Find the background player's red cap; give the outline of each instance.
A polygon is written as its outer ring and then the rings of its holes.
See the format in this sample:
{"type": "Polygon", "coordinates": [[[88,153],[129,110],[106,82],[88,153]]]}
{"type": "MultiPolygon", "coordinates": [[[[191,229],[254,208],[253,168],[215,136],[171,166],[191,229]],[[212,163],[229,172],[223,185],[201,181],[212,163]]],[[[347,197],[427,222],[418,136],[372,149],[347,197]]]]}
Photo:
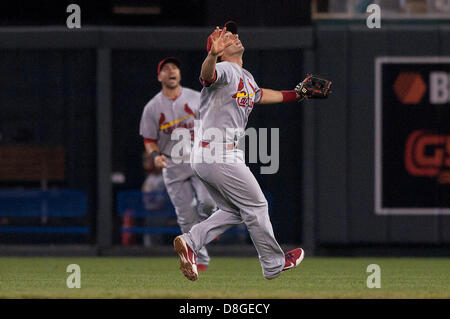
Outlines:
{"type": "MultiPolygon", "coordinates": [[[[224,25],[227,29],[227,31],[229,31],[233,34],[237,34],[237,23],[231,20],[229,21],[227,21],[224,25]]],[[[210,34],[210,35],[207,40],[207,52],[209,52],[211,48],[212,43],[211,42],[211,38],[214,31],[210,34]]],[[[220,33],[222,30],[221,28],[220,33]]]]}
{"type": "Polygon", "coordinates": [[[158,63],[158,65],[157,72],[158,76],[161,70],[164,65],[165,64],[170,62],[173,63],[179,68],[181,67],[181,63],[179,59],[175,57],[167,57],[163,59],[158,63]]]}

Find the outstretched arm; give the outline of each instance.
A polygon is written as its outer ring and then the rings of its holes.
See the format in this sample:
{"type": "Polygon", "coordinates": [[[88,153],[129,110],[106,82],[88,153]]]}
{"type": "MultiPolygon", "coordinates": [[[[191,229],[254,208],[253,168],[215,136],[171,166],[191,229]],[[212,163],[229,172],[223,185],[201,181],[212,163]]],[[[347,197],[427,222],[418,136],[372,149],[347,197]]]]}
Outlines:
{"type": "Polygon", "coordinates": [[[294,90],[288,91],[277,91],[269,89],[261,89],[261,96],[259,104],[269,104],[287,102],[291,102],[295,101],[299,102],[306,98],[327,98],[331,91],[330,89],[332,84],[332,81],[320,78],[309,73],[306,78],[296,86],[294,90]]]}
{"type": "Polygon", "coordinates": [[[271,104],[287,102],[300,101],[303,99],[297,92],[293,91],[278,91],[270,89],[262,88],[262,96],[258,104],[271,104]]]}

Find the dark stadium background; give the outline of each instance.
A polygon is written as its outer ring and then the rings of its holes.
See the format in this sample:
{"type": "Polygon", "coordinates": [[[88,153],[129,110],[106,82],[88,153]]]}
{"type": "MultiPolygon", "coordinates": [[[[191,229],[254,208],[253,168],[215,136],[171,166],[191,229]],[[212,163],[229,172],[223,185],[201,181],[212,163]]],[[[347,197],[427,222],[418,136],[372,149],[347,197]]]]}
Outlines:
{"type": "MultiPolygon", "coordinates": [[[[208,1],[204,0],[176,1],[110,1],[4,1],[0,5],[0,132],[0,191],[56,190],[69,189],[84,191],[87,201],[87,210],[84,216],[44,218],[40,216],[20,217],[5,213],[0,216],[0,254],[67,253],[94,254],[147,254],[154,250],[162,254],[171,253],[169,244],[173,234],[166,234],[162,247],[143,247],[138,234],[135,246],[125,246],[121,244],[123,219],[117,212],[117,196],[122,191],[140,188],[145,177],[141,159],[144,148],[139,132],[139,123],[143,106],[161,89],[156,77],[156,64],[165,56],[178,56],[182,62],[182,86],[201,90],[198,77],[205,54],[206,38],[214,27],[232,18],[240,27],[240,37],[245,47],[244,67],[252,73],[260,86],[276,89],[292,89],[309,71],[333,80],[333,93],[328,100],[254,107],[247,127],[280,129],[280,160],[278,174],[259,175],[260,163],[250,165],[262,188],[270,196],[271,218],[276,238],[285,246],[302,245],[315,255],[411,255],[447,255],[450,241],[450,219],[448,215],[376,215],[374,207],[375,159],[375,59],[380,56],[450,56],[450,12],[442,13],[435,18],[424,18],[417,14],[407,18],[382,20],[382,29],[367,29],[364,10],[357,18],[311,17],[311,11],[330,10],[332,1],[266,1],[208,1]],[[33,147],[49,148],[61,147],[65,153],[58,164],[63,166],[63,178],[34,177],[23,168],[12,178],[10,169],[18,165],[31,171],[39,170],[33,147]],[[81,7],[81,29],[66,28],[67,4],[74,2],[81,7]],[[86,232],[74,233],[35,231],[40,227],[85,227],[86,232]],[[120,14],[118,8],[151,8],[150,14],[120,14]],[[24,150],[17,159],[6,156],[8,147],[19,147],[24,150]],[[114,183],[110,177],[114,172],[125,178],[123,182],[114,183]],[[22,227],[36,227],[29,233],[22,227]]],[[[213,246],[239,245],[252,247],[249,239],[230,234],[213,246]]],[[[441,194],[450,194],[448,185],[439,185],[441,194]]],[[[47,164],[47,170],[56,169],[56,164],[47,164]]],[[[442,201],[440,208],[449,211],[442,201]]],[[[246,251],[236,247],[235,253],[246,251]]],[[[448,117],[444,112],[437,116],[448,117]]]]}

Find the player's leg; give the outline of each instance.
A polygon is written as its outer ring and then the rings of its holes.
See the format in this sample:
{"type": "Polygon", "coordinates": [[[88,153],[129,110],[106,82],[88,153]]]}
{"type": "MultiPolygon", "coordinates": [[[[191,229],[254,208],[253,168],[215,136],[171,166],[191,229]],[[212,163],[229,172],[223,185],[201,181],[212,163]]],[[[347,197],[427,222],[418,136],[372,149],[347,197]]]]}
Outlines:
{"type": "MultiPolygon", "coordinates": [[[[217,204],[218,208],[211,216],[199,223],[193,226],[190,232],[182,235],[193,251],[196,253],[204,246],[233,226],[243,222],[238,208],[230,204],[216,188],[203,179],[199,178],[205,188],[217,204]]],[[[214,169],[210,166],[205,166],[200,169],[204,172],[205,170],[214,169]]]]}
{"type": "Polygon", "coordinates": [[[258,183],[248,167],[244,164],[237,164],[223,163],[221,171],[221,182],[218,188],[224,195],[234,206],[238,207],[243,220],[246,225],[255,247],[258,253],[264,277],[270,279],[279,275],[285,266],[285,255],[275,238],[268,212],[268,203],[258,183]]]}
{"type": "MultiPolygon", "coordinates": [[[[193,226],[189,232],[175,238],[174,243],[174,248],[180,258],[180,269],[188,280],[196,280],[198,276],[196,257],[204,246],[232,226],[243,222],[238,209],[234,206],[234,210],[226,211],[220,208],[229,208],[228,203],[218,191],[209,185],[206,181],[202,180],[213,198],[219,207],[209,218],[193,226]]],[[[204,168],[207,170],[210,168],[206,167],[204,168]]]]}
{"type": "Polygon", "coordinates": [[[200,220],[204,220],[208,218],[217,208],[216,202],[213,199],[208,191],[205,186],[199,178],[193,173],[191,178],[191,182],[195,192],[198,201],[197,208],[198,213],[200,217],[200,220]]]}
{"type": "MultiPolygon", "coordinates": [[[[179,165],[164,169],[163,171],[163,175],[166,186],[166,188],[177,215],[177,221],[183,234],[184,233],[188,233],[194,225],[200,221],[196,208],[196,203],[194,191],[189,178],[192,176],[192,171],[189,165],[179,164],[179,165]]],[[[197,254],[197,260],[198,264],[209,265],[210,258],[207,252],[206,247],[202,247],[197,254]]]]}
{"type": "Polygon", "coordinates": [[[239,224],[243,222],[239,212],[239,208],[230,203],[217,188],[214,184],[217,184],[217,179],[220,179],[220,174],[218,174],[220,164],[212,164],[196,163],[192,165],[194,173],[204,186],[218,207],[218,209],[208,218],[192,227],[191,232],[183,234],[183,238],[190,247],[196,253],[205,245],[234,225],[239,224]]]}
{"type": "Polygon", "coordinates": [[[182,235],[186,242],[197,255],[200,250],[207,244],[222,234],[231,227],[238,224],[243,223],[242,219],[238,213],[234,212],[225,211],[219,208],[207,219],[193,226],[189,232],[182,235]]]}

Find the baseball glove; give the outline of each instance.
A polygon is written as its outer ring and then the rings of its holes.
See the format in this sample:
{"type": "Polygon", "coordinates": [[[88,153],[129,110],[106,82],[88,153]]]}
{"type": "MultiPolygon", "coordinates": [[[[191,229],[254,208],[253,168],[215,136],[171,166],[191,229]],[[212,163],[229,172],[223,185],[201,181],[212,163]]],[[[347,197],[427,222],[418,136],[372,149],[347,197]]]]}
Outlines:
{"type": "Polygon", "coordinates": [[[318,98],[320,99],[327,98],[331,91],[330,89],[332,84],[332,81],[320,78],[312,74],[308,74],[306,78],[300,83],[295,87],[295,91],[303,98],[318,98]]]}

